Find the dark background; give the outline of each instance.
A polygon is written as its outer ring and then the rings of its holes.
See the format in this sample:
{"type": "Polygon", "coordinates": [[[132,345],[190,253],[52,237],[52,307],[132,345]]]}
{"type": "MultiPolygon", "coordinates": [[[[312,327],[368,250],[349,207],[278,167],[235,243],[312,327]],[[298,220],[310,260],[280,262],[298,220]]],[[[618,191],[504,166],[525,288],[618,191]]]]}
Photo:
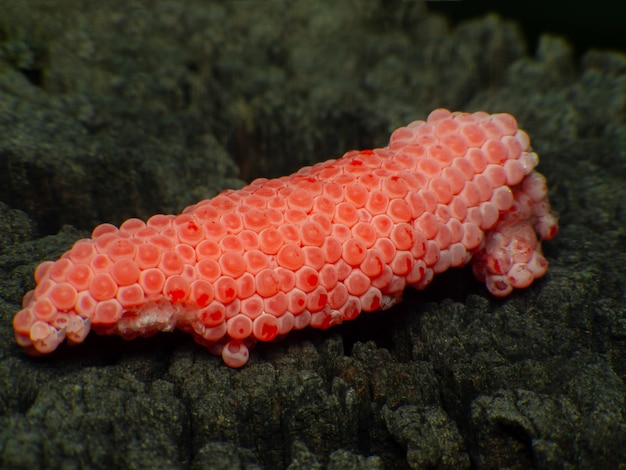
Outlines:
{"type": "Polygon", "coordinates": [[[522,28],[530,51],[535,49],[540,34],[548,33],[566,36],[570,43],[574,45],[577,58],[589,48],[599,48],[626,51],[626,2],[605,0],[597,1],[547,1],[543,2],[531,1],[508,1],[490,0],[474,1],[461,0],[439,1],[427,1],[429,10],[439,12],[447,16],[453,24],[471,18],[490,12],[495,12],[507,19],[515,19],[522,28]]]}

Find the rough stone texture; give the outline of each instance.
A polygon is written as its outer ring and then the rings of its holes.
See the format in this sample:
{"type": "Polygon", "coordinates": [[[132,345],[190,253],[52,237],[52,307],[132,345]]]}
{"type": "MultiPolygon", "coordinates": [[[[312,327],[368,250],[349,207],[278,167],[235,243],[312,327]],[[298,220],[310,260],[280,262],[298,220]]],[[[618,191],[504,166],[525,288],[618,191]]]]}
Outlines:
{"type": "Polygon", "coordinates": [[[427,466],[442,468],[622,468],[626,444],[626,278],[622,272],[626,261],[626,60],[623,55],[591,51],[574,64],[570,46],[562,39],[543,35],[536,51],[526,52],[516,26],[491,15],[450,27],[418,2],[278,2],[230,2],[178,1],[103,2],[85,7],[78,1],[3,1],[0,24],[0,294],[0,468],[207,468],[404,468],[427,466]],[[550,186],[552,204],[560,213],[561,232],[543,248],[551,264],[547,278],[505,299],[496,300],[464,270],[443,274],[425,292],[406,292],[406,301],[388,312],[370,314],[330,331],[299,331],[282,342],[257,347],[244,370],[231,370],[184,335],[174,334],[130,342],[94,336],[79,348],[64,347],[48,358],[29,359],[14,342],[11,321],[25,291],[33,287],[32,270],[42,260],[56,258],[96,223],[172,211],[238,183],[237,167],[243,180],[289,173],[304,164],[333,157],[346,150],[385,144],[389,131],[440,106],[467,111],[511,112],[530,136],[550,186]]]}

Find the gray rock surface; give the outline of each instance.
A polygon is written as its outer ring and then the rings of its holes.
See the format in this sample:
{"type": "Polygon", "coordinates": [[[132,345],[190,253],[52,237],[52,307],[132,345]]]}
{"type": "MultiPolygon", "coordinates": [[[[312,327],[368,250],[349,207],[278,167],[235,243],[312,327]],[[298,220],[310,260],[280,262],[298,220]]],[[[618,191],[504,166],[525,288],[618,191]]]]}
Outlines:
{"type": "Polygon", "coordinates": [[[451,27],[443,17],[429,13],[423,2],[353,0],[349,2],[318,1],[224,2],[153,0],[86,3],[80,1],[0,0],[0,184],[0,468],[338,468],[623,468],[626,451],[626,207],[626,57],[616,53],[587,51],[578,62],[565,39],[544,35],[535,50],[527,51],[518,26],[491,14],[451,27]],[[543,247],[551,266],[545,278],[501,301],[490,296],[467,269],[444,273],[424,292],[407,291],[405,301],[387,312],[375,312],[328,331],[297,331],[282,342],[258,347],[243,370],[231,370],[185,335],[178,333],[129,342],[117,338],[91,336],[81,347],[63,347],[49,357],[31,359],[14,343],[11,322],[24,293],[35,285],[31,275],[38,262],[59,256],[98,223],[179,211],[186,205],[259,176],[278,176],[351,149],[384,145],[394,127],[425,116],[435,107],[513,113],[530,136],[549,184],[552,204],[560,214],[561,233],[543,247]]]}

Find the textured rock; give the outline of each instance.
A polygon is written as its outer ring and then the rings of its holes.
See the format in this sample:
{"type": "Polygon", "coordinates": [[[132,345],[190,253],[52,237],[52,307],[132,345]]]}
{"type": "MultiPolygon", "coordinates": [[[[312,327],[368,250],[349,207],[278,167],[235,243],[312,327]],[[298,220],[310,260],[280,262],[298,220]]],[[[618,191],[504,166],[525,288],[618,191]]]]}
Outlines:
{"type": "Polygon", "coordinates": [[[125,2],[96,4],[87,12],[81,2],[56,2],[52,12],[43,1],[4,2],[17,11],[0,16],[0,142],[2,214],[12,225],[0,227],[0,382],[0,464],[8,468],[90,467],[185,468],[227,455],[244,465],[283,469],[296,460],[293,443],[300,440],[320,465],[329,465],[338,451],[381,460],[385,468],[408,468],[408,443],[389,431],[382,409],[432,409],[455,424],[475,468],[510,466],[514,468],[619,468],[626,433],[624,415],[626,340],[624,226],[626,122],[624,115],[626,61],[622,55],[587,51],[577,64],[566,41],[543,35],[537,51],[527,54],[515,24],[490,15],[451,27],[440,17],[427,14],[420,3],[289,2],[261,2],[252,12],[247,1],[208,6],[206,2],[143,1],[153,16],[125,2]],[[234,184],[234,164],[188,136],[204,136],[238,161],[244,179],[285,174],[349,148],[371,148],[385,144],[390,131],[439,107],[512,113],[532,137],[561,225],[560,235],[543,248],[551,269],[543,279],[503,300],[495,300],[468,270],[449,270],[418,294],[407,289],[404,302],[382,314],[378,311],[326,332],[301,330],[281,343],[258,346],[244,370],[230,370],[183,334],[130,342],[93,336],[75,350],[63,347],[52,357],[29,359],[14,342],[11,321],[23,294],[34,286],[31,275],[40,261],[57,258],[97,223],[179,210],[234,184]],[[140,174],[129,172],[123,155],[135,155],[148,183],[133,193],[140,174]],[[33,191],[33,180],[43,173],[56,190],[33,191]],[[195,166],[183,173],[176,172],[181,155],[194,155],[195,166]],[[104,182],[113,177],[130,184],[108,191],[104,182]],[[23,173],[21,160],[43,169],[23,173]],[[74,154],[84,155],[82,169],[76,170],[74,154]]]}

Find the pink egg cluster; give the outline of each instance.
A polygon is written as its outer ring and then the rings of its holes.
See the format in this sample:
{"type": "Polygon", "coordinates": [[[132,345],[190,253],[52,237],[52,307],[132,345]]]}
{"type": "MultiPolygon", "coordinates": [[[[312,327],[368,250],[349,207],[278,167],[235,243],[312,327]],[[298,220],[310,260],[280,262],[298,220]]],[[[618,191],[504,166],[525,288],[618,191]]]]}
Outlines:
{"type": "Polygon", "coordinates": [[[106,223],[95,228],[91,239],[80,240],[57,261],[41,263],[34,273],[36,288],[25,295],[22,309],[14,316],[15,340],[31,354],[51,353],[65,338],[71,344],[81,343],[91,329],[101,334],[117,334],[129,339],[178,328],[189,333],[232,367],[243,367],[256,340],[268,341],[304,327],[326,328],[357,317],[361,311],[384,310],[398,301],[406,285],[421,289],[430,283],[434,275],[472,260],[475,274],[495,296],[507,296],[513,288],[525,288],[548,269],[537,237],[550,240],[559,229],[548,202],[545,179],[534,170],[539,158],[529,148],[529,139],[510,114],[461,113],[437,109],[424,121],[416,121],[393,132],[387,148],[348,152],[341,158],[303,168],[293,175],[271,180],[259,179],[240,190],[226,192],[187,208],[179,215],[155,215],[146,222],[130,218],[118,228],[106,223]]]}

